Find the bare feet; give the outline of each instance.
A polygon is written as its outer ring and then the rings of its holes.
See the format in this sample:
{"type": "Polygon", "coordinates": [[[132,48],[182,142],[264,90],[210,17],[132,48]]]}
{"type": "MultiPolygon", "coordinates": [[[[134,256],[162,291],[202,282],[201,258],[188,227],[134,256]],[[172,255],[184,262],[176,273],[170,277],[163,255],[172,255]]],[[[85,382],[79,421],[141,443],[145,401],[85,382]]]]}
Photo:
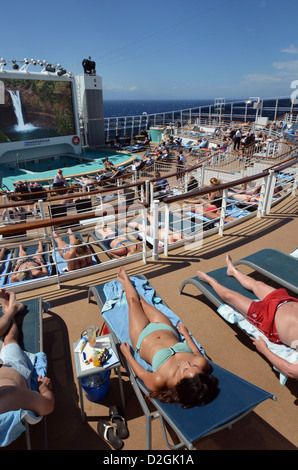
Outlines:
{"type": "Polygon", "coordinates": [[[125,287],[127,286],[127,282],[131,283],[130,282],[130,280],[124,268],[123,267],[119,267],[117,275],[117,280],[121,283],[123,291],[125,291],[125,287]]]}
{"type": "Polygon", "coordinates": [[[232,259],[230,255],[228,254],[226,255],[227,271],[227,275],[231,276],[235,276],[234,275],[237,270],[237,269],[234,265],[232,261],[232,259]]]}
{"type": "Polygon", "coordinates": [[[3,314],[8,316],[12,318],[16,313],[23,309],[24,305],[16,300],[15,293],[10,291],[5,291],[4,289],[0,289],[0,304],[2,307],[3,314]]]}
{"type": "Polygon", "coordinates": [[[197,271],[197,275],[200,280],[209,284],[212,280],[212,278],[208,275],[205,273],[201,271],[197,271]]]}

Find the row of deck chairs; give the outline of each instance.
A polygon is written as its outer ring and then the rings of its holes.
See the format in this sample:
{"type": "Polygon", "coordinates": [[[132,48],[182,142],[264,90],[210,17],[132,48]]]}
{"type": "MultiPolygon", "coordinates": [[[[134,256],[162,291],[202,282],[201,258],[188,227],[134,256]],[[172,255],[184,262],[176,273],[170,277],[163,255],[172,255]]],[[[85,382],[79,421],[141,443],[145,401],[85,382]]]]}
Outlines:
{"type": "MultiPolygon", "coordinates": [[[[52,263],[56,264],[59,274],[62,275],[67,271],[67,263],[61,256],[56,245],[52,248],[48,242],[43,242],[43,252],[42,256],[47,270],[47,275],[44,277],[50,277],[54,272],[52,263]]],[[[16,258],[19,258],[19,246],[12,249],[8,249],[2,262],[0,262],[0,287],[7,288],[15,283],[11,279],[14,267],[16,263],[16,258]]],[[[24,247],[28,257],[35,255],[39,245],[34,243],[24,247]]],[[[97,264],[100,262],[91,245],[92,259],[92,263],[97,264]]],[[[39,280],[44,278],[40,278],[36,279],[24,280],[17,283],[20,285],[39,280]]],[[[67,244],[69,244],[69,235],[65,234],[62,237],[67,244]]],[[[76,237],[81,239],[84,244],[83,236],[80,233],[76,232],[76,237]]]]}

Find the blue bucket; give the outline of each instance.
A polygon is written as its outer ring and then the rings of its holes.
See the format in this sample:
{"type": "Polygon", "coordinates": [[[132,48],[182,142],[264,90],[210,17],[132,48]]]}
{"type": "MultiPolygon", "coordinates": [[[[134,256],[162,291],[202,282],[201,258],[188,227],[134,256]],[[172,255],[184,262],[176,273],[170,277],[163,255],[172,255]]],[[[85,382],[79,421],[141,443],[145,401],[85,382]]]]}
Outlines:
{"type": "Polygon", "coordinates": [[[109,382],[111,370],[107,370],[90,376],[83,377],[81,380],[83,389],[86,397],[89,401],[97,403],[105,398],[107,394],[109,386],[109,382]]]}

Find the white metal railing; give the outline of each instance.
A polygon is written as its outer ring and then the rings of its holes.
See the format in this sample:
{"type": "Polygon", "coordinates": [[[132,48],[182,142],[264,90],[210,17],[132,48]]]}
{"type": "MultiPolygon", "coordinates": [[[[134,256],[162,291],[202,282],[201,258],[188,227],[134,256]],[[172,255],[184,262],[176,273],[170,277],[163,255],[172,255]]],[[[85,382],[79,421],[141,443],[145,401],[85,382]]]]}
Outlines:
{"type": "Polygon", "coordinates": [[[234,122],[251,122],[255,121],[256,117],[267,117],[271,121],[275,121],[283,116],[287,116],[288,122],[292,122],[292,115],[297,117],[297,105],[294,104],[289,97],[278,97],[274,98],[260,99],[260,107],[256,108],[249,106],[248,101],[225,102],[222,106],[218,107],[216,102],[193,108],[151,114],[145,113],[141,115],[105,118],[104,121],[105,125],[106,141],[114,140],[117,135],[122,136],[134,136],[139,134],[141,129],[149,130],[152,127],[160,126],[165,127],[181,127],[186,124],[209,125],[217,125],[221,123],[226,122],[230,124],[234,122]]]}
{"type": "MultiPolygon", "coordinates": [[[[52,227],[57,221],[45,219],[35,223],[34,233],[39,233],[39,237],[35,239],[36,244],[40,239],[44,244],[48,243],[50,248],[44,250],[43,255],[52,258],[46,264],[56,272],[46,277],[22,283],[15,283],[8,286],[14,290],[24,290],[49,284],[56,284],[60,286],[61,282],[108,269],[115,266],[132,262],[141,258],[145,263],[148,256],[152,256],[153,260],[157,260],[162,251],[167,256],[169,251],[180,246],[189,246],[193,243],[198,247],[198,241],[202,241],[205,237],[218,233],[221,237],[226,229],[252,217],[261,217],[266,214],[270,213],[271,207],[287,196],[296,194],[298,183],[298,157],[282,165],[275,167],[253,176],[226,183],[220,186],[222,190],[221,204],[216,218],[211,219],[206,216],[204,201],[197,201],[196,208],[203,208],[196,213],[190,210],[189,199],[198,197],[202,198],[210,192],[210,188],[194,190],[193,193],[183,192],[174,196],[166,197],[161,203],[153,199],[150,217],[151,229],[148,230],[149,215],[145,204],[137,205],[132,203],[127,206],[120,205],[114,213],[115,205],[101,204],[98,213],[90,212],[90,218],[93,222],[92,228],[80,225],[72,230],[83,238],[85,243],[100,262],[92,266],[69,272],[60,272],[59,265],[62,261],[58,259],[55,253],[55,241],[52,227]],[[131,256],[119,259],[113,259],[109,256],[110,248],[98,250],[96,240],[89,239],[99,216],[101,224],[121,226],[123,232],[129,236],[132,242],[140,247],[140,251],[135,253],[131,256]],[[255,182],[259,189],[257,195],[245,201],[247,194],[246,189],[238,186],[249,182],[255,182]],[[239,190],[236,194],[245,197],[240,202],[230,197],[236,184],[239,190]],[[137,217],[142,220],[137,228],[129,229],[129,222],[137,217]],[[180,235],[175,240],[175,233],[180,235]],[[236,212],[240,213],[240,217],[236,216],[236,212]]],[[[12,250],[13,255],[10,262],[15,262],[23,257],[15,256],[14,248],[18,245],[17,241],[2,238],[1,244],[12,250]]],[[[89,217],[89,212],[81,215],[83,221],[89,217]]],[[[184,179],[196,168],[191,171],[183,173],[184,179]]],[[[0,280],[8,274],[1,271],[0,280]]],[[[25,248],[29,245],[29,241],[23,241],[25,248]]],[[[0,230],[0,235],[5,232],[5,227],[0,230]]],[[[58,218],[57,223],[66,221],[58,218]]],[[[74,220],[72,215],[68,221],[74,220]]],[[[212,191],[219,189],[215,187],[212,191]]],[[[16,225],[16,234],[18,229],[16,225]]]]}

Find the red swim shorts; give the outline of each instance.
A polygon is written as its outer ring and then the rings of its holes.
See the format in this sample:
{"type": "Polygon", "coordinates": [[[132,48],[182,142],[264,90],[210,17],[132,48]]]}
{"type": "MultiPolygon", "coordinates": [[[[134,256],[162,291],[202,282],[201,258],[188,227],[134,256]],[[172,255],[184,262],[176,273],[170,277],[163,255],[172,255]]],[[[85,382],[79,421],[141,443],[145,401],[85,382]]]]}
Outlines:
{"type": "Polygon", "coordinates": [[[208,212],[215,212],[219,209],[217,207],[212,205],[211,207],[207,208],[205,212],[207,213],[208,212]]]}
{"type": "Polygon", "coordinates": [[[282,344],[280,340],[276,329],[275,322],[275,316],[277,308],[285,301],[293,301],[298,302],[298,299],[290,296],[285,289],[281,288],[275,290],[269,294],[261,301],[253,301],[248,310],[247,319],[254,325],[273,343],[282,344]]]}

